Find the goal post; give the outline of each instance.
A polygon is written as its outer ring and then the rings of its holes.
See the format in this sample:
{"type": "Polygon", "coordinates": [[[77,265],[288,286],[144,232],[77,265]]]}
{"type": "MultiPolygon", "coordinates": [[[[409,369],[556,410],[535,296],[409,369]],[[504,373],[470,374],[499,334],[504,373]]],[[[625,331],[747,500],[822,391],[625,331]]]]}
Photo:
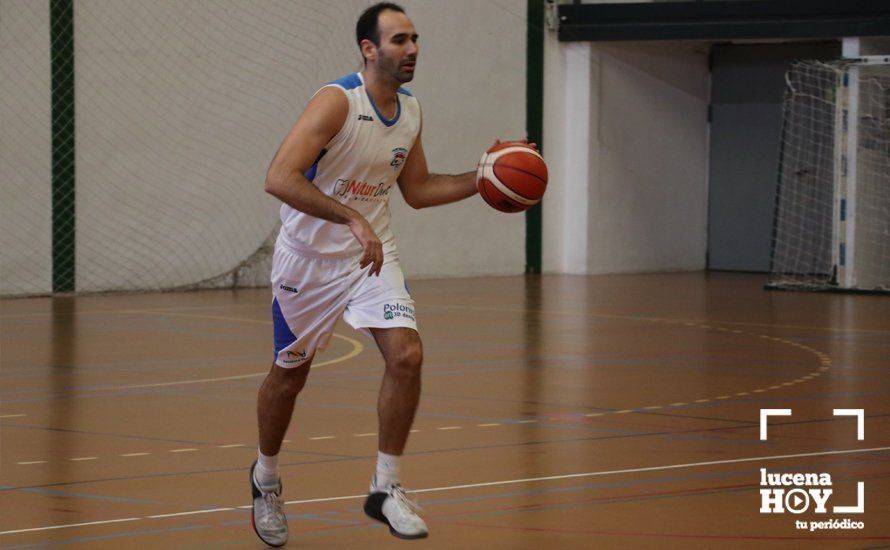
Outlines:
{"type": "Polygon", "coordinates": [[[890,56],[873,56],[833,62],[802,61],[793,63],[786,76],[786,88],[769,282],[769,288],[815,290],[890,291],[890,56]]]}

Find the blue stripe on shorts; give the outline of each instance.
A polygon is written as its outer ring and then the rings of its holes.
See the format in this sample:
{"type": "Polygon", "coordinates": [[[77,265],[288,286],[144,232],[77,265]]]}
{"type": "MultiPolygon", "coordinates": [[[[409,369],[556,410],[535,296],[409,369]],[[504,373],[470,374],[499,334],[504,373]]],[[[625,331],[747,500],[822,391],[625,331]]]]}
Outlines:
{"type": "Polygon", "coordinates": [[[293,344],[297,339],[289,327],[287,323],[276,298],[274,298],[272,306],[272,314],[274,339],[275,355],[273,360],[277,360],[278,354],[281,350],[293,344]]]}

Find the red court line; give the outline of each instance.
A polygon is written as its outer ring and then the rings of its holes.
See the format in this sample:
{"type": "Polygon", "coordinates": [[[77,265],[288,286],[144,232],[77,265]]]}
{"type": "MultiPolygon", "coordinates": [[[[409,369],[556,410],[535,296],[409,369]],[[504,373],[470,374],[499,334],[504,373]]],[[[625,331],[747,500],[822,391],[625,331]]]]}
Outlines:
{"type": "Polygon", "coordinates": [[[715,535],[693,534],[663,533],[630,532],[618,531],[606,531],[571,529],[540,528],[483,524],[449,521],[444,521],[440,523],[458,526],[540,532],[575,534],[606,535],[621,536],[696,539],[743,540],[890,540],[890,536],[864,536],[860,537],[840,536],[766,536],[744,535],[715,535]]]}

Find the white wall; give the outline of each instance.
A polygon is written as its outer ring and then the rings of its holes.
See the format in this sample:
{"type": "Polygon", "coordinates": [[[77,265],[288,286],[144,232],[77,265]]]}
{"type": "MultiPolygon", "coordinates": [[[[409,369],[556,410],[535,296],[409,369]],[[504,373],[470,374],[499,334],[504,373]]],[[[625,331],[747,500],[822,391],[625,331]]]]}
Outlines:
{"type": "MultiPolygon", "coordinates": [[[[494,2],[471,0],[413,0],[402,3],[420,34],[420,54],[416,78],[408,86],[421,102],[424,117],[423,144],[431,172],[456,173],[474,170],[481,155],[496,139],[516,139],[525,135],[526,29],[525,0],[500,0],[494,2]]],[[[499,213],[486,205],[478,196],[456,204],[416,211],[406,206],[399,195],[392,199],[393,225],[404,267],[408,276],[460,276],[523,273],[525,264],[525,224],[523,215],[499,213]]]]}
{"type": "MultiPolygon", "coordinates": [[[[360,68],[361,58],[354,40],[355,19],[373,0],[341,0],[325,3],[309,0],[209,0],[144,2],[140,0],[76,0],[75,5],[77,184],[77,289],[81,291],[179,286],[213,278],[233,270],[251,274],[242,283],[265,284],[269,255],[258,254],[259,269],[239,269],[239,264],[265,245],[277,226],[278,202],[261,191],[266,169],[280,142],[318,86],[360,68]]],[[[473,170],[481,154],[497,138],[520,138],[525,133],[525,0],[501,0],[497,2],[412,0],[403,4],[422,37],[417,76],[409,86],[424,108],[424,144],[431,170],[453,174],[473,170]]],[[[408,276],[436,276],[521,273],[524,267],[524,217],[497,213],[476,197],[460,204],[414,212],[397,196],[393,201],[394,227],[408,276]]],[[[19,143],[21,136],[3,124],[3,154],[13,157],[2,173],[4,224],[22,225],[18,218],[41,227],[12,233],[17,246],[28,248],[12,262],[4,256],[4,273],[35,255],[43,282],[22,291],[45,292],[50,271],[48,156],[36,157],[32,151],[48,152],[48,145],[19,143]],[[27,175],[29,185],[18,184],[15,198],[28,207],[7,198],[9,183],[27,175]]],[[[48,20],[45,3],[3,0],[2,38],[23,46],[12,53],[35,52],[37,58],[2,62],[11,75],[0,84],[15,100],[2,99],[3,110],[27,118],[22,124],[48,144],[48,20]],[[43,120],[26,111],[34,104],[43,107],[43,120]],[[10,5],[20,10],[25,23],[8,14],[10,5]]]]}
{"type": "Polygon", "coordinates": [[[548,272],[591,273],[704,269],[705,263],[707,216],[707,111],[709,86],[706,49],[683,43],[557,43],[554,33],[548,33],[545,45],[545,146],[552,176],[544,209],[544,269],[548,272]],[[584,144],[588,155],[584,159],[578,144],[584,144]],[[579,57],[585,57],[587,66],[579,66],[579,57]]]}
{"type": "Polygon", "coordinates": [[[0,10],[0,122],[0,295],[42,293],[51,292],[51,120],[49,26],[48,2],[34,2],[30,0],[3,0],[0,10]]]}
{"type": "Polygon", "coordinates": [[[709,78],[706,47],[681,44],[593,44],[591,61],[600,107],[592,113],[591,132],[597,145],[590,159],[591,184],[588,232],[588,269],[589,273],[704,269],[707,240],[707,177],[709,78]]]}

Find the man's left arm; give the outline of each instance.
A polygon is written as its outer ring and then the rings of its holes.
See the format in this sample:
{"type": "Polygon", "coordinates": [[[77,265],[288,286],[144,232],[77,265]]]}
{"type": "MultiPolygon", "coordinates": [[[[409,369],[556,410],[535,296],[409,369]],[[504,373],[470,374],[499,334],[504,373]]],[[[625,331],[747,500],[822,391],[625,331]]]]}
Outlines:
{"type": "Polygon", "coordinates": [[[477,193],[475,170],[457,175],[429,174],[420,135],[418,135],[415,145],[410,152],[398,179],[398,183],[404,198],[410,206],[417,209],[445,204],[462,200],[477,193]]]}

